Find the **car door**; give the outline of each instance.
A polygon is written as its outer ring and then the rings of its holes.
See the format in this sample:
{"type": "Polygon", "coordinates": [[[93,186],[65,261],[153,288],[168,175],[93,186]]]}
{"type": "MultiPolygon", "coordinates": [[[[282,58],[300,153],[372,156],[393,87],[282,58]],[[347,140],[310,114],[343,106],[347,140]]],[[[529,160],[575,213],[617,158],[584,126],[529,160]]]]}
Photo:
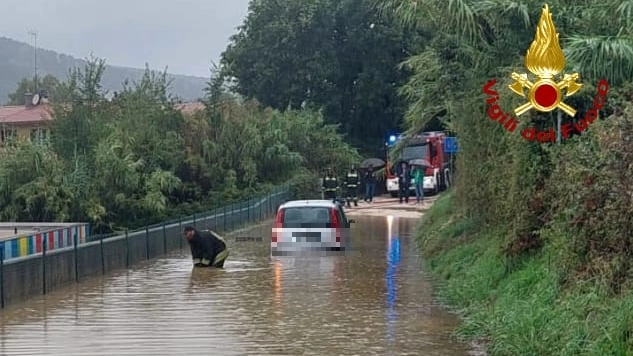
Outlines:
{"type": "Polygon", "coordinates": [[[346,228],[350,228],[349,223],[346,216],[344,212],[344,209],[340,206],[339,205],[338,212],[339,218],[343,227],[346,228]]]}
{"type": "Polygon", "coordinates": [[[337,209],[338,211],[338,215],[341,222],[342,230],[342,241],[345,246],[348,246],[351,241],[351,225],[345,214],[344,210],[341,206],[337,209]]]}

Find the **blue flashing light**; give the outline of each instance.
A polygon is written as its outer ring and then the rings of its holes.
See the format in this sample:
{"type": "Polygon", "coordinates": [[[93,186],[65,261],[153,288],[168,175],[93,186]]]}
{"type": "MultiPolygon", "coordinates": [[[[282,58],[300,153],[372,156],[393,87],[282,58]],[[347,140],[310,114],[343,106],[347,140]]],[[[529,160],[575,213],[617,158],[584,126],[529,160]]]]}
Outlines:
{"type": "Polygon", "coordinates": [[[393,147],[401,138],[401,134],[395,133],[393,134],[388,134],[388,136],[386,138],[385,145],[389,147],[393,147]]]}

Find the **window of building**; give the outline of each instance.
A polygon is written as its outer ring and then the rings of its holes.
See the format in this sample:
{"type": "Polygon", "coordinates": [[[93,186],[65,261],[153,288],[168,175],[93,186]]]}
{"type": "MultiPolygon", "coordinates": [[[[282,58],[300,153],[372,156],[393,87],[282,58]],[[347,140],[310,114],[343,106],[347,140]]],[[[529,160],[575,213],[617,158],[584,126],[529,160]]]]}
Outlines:
{"type": "Polygon", "coordinates": [[[12,143],[16,138],[17,140],[17,132],[15,128],[8,126],[4,126],[0,127],[0,144],[5,145],[12,143]]]}
{"type": "Polygon", "coordinates": [[[36,128],[31,130],[30,134],[30,138],[31,142],[38,144],[46,144],[49,142],[50,138],[50,133],[48,129],[44,128],[36,128]]]}

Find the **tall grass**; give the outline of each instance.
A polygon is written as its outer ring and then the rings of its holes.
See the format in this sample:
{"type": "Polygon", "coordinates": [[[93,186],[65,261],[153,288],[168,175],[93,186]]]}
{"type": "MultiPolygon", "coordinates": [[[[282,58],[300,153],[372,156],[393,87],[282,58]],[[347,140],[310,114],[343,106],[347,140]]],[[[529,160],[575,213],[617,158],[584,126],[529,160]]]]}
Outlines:
{"type": "Polygon", "coordinates": [[[633,298],[627,297],[625,292],[616,297],[592,281],[577,281],[562,288],[559,278],[564,271],[558,245],[547,246],[540,254],[524,258],[510,268],[499,246],[506,231],[479,226],[466,217],[456,215],[453,193],[439,198],[420,224],[418,242],[426,258],[427,269],[438,281],[438,295],[444,302],[460,311],[464,320],[456,335],[465,339],[479,339],[486,342],[489,355],[494,356],[519,355],[523,356],[578,355],[633,355],[633,341],[630,334],[633,329],[633,298]]]}

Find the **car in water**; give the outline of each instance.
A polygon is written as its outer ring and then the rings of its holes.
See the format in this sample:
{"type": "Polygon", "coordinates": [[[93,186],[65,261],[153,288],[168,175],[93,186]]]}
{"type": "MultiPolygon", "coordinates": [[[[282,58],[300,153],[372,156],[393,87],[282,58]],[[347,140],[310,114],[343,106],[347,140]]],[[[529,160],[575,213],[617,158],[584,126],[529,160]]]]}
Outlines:
{"type": "Polygon", "coordinates": [[[350,227],[355,221],[347,218],[341,203],[328,200],[298,200],[284,203],[278,209],[276,219],[272,230],[271,243],[271,255],[276,256],[290,254],[320,252],[345,251],[350,249],[351,238],[350,227]]]}

